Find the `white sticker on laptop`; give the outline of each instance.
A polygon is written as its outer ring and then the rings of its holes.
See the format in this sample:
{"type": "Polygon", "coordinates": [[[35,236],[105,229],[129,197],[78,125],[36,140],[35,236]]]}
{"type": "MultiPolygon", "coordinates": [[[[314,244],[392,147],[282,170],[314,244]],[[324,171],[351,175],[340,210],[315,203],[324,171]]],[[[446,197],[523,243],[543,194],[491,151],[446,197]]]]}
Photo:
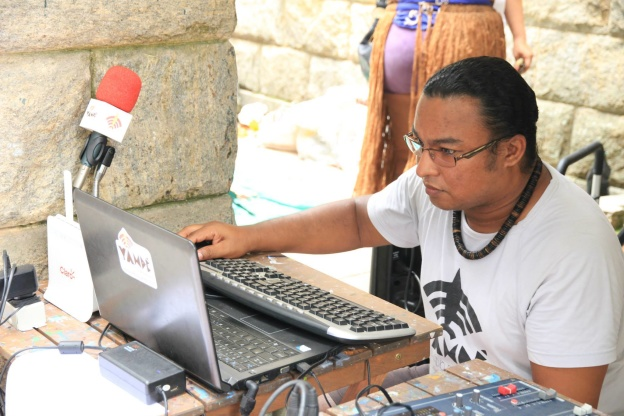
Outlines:
{"type": "Polygon", "coordinates": [[[145,248],[135,243],[124,228],[119,231],[116,243],[121,268],[124,272],[131,277],[157,290],[157,283],[150,252],[145,248]]]}

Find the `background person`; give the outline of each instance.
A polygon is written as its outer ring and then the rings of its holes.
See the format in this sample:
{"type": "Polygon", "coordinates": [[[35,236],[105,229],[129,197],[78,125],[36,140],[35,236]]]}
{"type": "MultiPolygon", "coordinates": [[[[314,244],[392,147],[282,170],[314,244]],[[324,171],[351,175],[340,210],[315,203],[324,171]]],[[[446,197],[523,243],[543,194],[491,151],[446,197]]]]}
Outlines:
{"type": "MultiPolygon", "coordinates": [[[[358,176],[353,195],[370,194],[379,191],[415,163],[403,142],[403,133],[412,125],[415,107],[426,80],[440,68],[464,58],[484,55],[504,58],[506,54],[504,27],[501,15],[493,9],[491,0],[450,0],[439,6],[433,1],[403,0],[390,0],[376,27],[373,37],[374,44],[371,52],[367,122],[361,152],[358,176]]],[[[516,60],[522,58],[524,62],[523,71],[530,67],[533,53],[527,43],[522,5],[522,0],[507,0],[504,5],[506,18],[514,39],[513,54],[516,60]]]]}
{"type": "Polygon", "coordinates": [[[612,415],[624,415],[624,255],[613,229],[595,201],[586,192],[539,159],[536,140],[538,110],[534,92],[512,66],[501,58],[480,57],[463,60],[442,69],[428,81],[416,110],[414,126],[405,138],[419,163],[379,193],[327,204],[277,219],[241,227],[215,222],[185,227],[179,234],[195,242],[211,240],[212,244],[197,251],[200,259],[238,257],[253,251],[328,253],[392,244],[401,247],[422,247],[421,291],[427,318],[443,326],[443,335],[431,341],[430,367],[433,372],[477,357],[583,403],[588,403],[612,415]]]}

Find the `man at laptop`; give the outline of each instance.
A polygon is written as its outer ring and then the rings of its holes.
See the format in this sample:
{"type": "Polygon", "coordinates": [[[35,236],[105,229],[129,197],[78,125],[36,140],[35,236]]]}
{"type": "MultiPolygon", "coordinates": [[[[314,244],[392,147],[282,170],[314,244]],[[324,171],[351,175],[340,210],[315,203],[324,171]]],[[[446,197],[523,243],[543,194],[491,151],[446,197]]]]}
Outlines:
{"type": "Polygon", "coordinates": [[[416,110],[414,126],[404,137],[418,164],[379,193],[332,203],[244,228],[216,222],[185,227],[179,234],[195,242],[210,240],[212,244],[198,250],[199,259],[239,257],[254,251],[329,253],[391,244],[401,247],[422,247],[421,287],[426,317],[442,325],[445,334],[431,343],[431,371],[435,371],[478,357],[610,414],[624,415],[624,256],[613,229],[589,195],[539,159],[536,140],[537,105],[534,92],[512,66],[500,58],[469,58],[440,70],[427,83],[416,110]]]}

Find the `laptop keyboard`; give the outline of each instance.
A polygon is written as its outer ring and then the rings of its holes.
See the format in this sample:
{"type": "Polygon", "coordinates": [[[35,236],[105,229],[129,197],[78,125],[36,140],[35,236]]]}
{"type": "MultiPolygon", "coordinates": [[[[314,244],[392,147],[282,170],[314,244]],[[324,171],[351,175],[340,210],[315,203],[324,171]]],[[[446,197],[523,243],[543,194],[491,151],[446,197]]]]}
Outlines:
{"type": "Polygon", "coordinates": [[[415,335],[415,330],[406,323],[352,302],[317,287],[308,284],[256,262],[245,259],[215,259],[201,263],[203,283],[208,287],[223,293],[229,297],[283,321],[317,334],[346,343],[357,343],[389,340],[415,335]]]}
{"type": "Polygon", "coordinates": [[[299,354],[299,352],[259,332],[247,327],[213,307],[208,306],[215,347],[216,347],[218,359],[226,363],[240,372],[245,371],[289,357],[299,354]]]}

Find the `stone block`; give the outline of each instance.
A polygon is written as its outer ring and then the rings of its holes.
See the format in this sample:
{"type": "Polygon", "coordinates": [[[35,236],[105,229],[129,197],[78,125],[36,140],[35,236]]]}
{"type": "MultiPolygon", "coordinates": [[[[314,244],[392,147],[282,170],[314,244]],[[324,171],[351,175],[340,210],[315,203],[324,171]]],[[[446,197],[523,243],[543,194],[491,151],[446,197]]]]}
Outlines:
{"type": "Polygon", "coordinates": [[[575,107],[570,105],[541,100],[538,100],[539,118],[537,125],[537,133],[538,147],[541,158],[556,168],[560,159],[568,153],[569,143],[573,125],[575,107]]]}
{"type": "Polygon", "coordinates": [[[524,0],[523,6],[526,22],[531,25],[564,28],[568,28],[577,31],[584,29],[598,28],[602,28],[607,26],[609,20],[611,0],[588,0],[579,2],[559,1],[524,0]]]}
{"type": "Polygon", "coordinates": [[[47,279],[48,275],[47,234],[47,228],[44,222],[23,227],[16,228],[0,229],[0,249],[7,251],[12,265],[16,266],[28,264],[32,264],[35,268],[37,276],[40,282],[47,279]]]}
{"type": "Polygon", "coordinates": [[[283,12],[284,2],[277,0],[265,0],[261,1],[253,0],[236,0],[236,5],[237,25],[233,35],[236,38],[248,39],[263,43],[274,43],[279,29],[279,26],[282,21],[281,16],[283,12]]]}
{"type": "Polygon", "coordinates": [[[280,99],[290,101],[299,101],[305,99],[307,95],[309,76],[310,56],[303,52],[288,48],[271,46],[263,46],[261,51],[260,70],[260,77],[261,87],[259,92],[280,99]]]}
{"type": "Polygon", "coordinates": [[[561,102],[616,113],[624,113],[624,96],[620,93],[624,88],[624,78],[618,75],[624,64],[624,40],[607,36],[576,33],[547,29],[533,29],[529,31],[535,54],[534,66],[526,74],[526,78],[536,92],[537,96],[545,100],[561,102]]]}
{"type": "Polygon", "coordinates": [[[150,206],[129,210],[129,212],[175,233],[179,232],[183,228],[188,225],[205,223],[211,221],[220,221],[232,224],[234,223],[234,216],[231,197],[226,194],[213,197],[194,199],[150,206]]]}
{"type": "Polygon", "coordinates": [[[344,0],[301,0],[296,2],[284,2],[280,20],[276,23],[279,29],[276,35],[277,44],[308,52],[315,55],[330,56],[343,59],[349,59],[351,17],[349,3],[344,0]]]}
{"type": "Polygon", "coordinates": [[[213,0],[209,2],[198,0],[186,0],[182,2],[152,2],[116,0],[104,0],[82,1],[66,0],[44,1],[25,0],[21,1],[4,1],[0,7],[0,19],[2,26],[0,33],[0,52],[23,52],[86,49],[102,47],[118,47],[150,44],[224,41],[230,37],[236,25],[236,18],[234,0],[213,0]]]}
{"type": "Polygon", "coordinates": [[[135,71],[141,77],[143,85],[138,101],[133,111],[133,121],[122,143],[114,143],[117,151],[113,165],[102,182],[100,197],[123,208],[147,206],[163,202],[227,193],[232,180],[237,147],[236,134],[236,112],[237,80],[234,50],[229,42],[210,44],[192,44],[177,46],[160,46],[137,49],[103,49],[94,52],[95,79],[100,79],[109,67],[121,63],[135,71]]]}
{"type": "Polygon", "coordinates": [[[3,157],[0,169],[0,228],[20,226],[44,221],[47,216],[62,211],[63,179],[62,171],[75,169],[88,132],[78,126],[91,96],[90,54],[86,52],[44,53],[18,55],[0,54],[0,129],[2,136],[0,143],[0,153],[3,157]]]}
{"type": "MultiPolygon", "coordinates": [[[[595,141],[600,141],[605,149],[606,158],[612,170],[610,180],[610,185],[621,188],[624,187],[624,115],[617,115],[605,113],[592,109],[586,108],[582,108],[577,110],[571,138],[571,152],[575,151],[595,141]]],[[[571,166],[568,171],[573,175],[584,178],[586,174],[593,165],[594,157],[588,157],[571,166]]]]}
{"type": "MultiPolygon", "coordinates": [[[[160,202],[227,193],[232,180],[236,150],[236,68],[232,45],[226,42],[214,44],[194,44],[175,47],[150,47],[142,49],[107,49],[93,52],[94,83],[89,71],[90,55],[85,52],[27,55],[5,55],[0,58],[0,95],[4,104],[0,109],[0,126],[8,139],[0,142],[0,151],[9,158],[0,165],[0,191],[4,197],[0,203],[0,222],[3,227],[19,226],[44,221],[46,217],[63,211],[62,170],[77,171],[79,156],[89,132],[78,126],[92,92],[110,66],[121,64],[134,70],[142,78],[143,86],[137,104],[132,112],[134,117],[123,143],[108,142],[117,149],[116,157],[101,184],[100,196],[125,208],[149,205],[160,202]]],[[[89,176],[83,189],[91,190],[92,180],[89,176]]]]}
{"type": "Polygon", "coordinates": [[[610,26],[610,32],[612,35],[621,37],[624,36],[624,0],[611,0],[610,26]]]}
{"type": "Polygon", "coordinates": [[[240,39],[233,39],[231,40],[236,52],[236,62],[239,78],[239,87],[253,91],[259,91],[260,87],[260,66],[261,48],[260,44],[240,39]]]}
{"type": "Polygon", "coordinates": [[[355,62],[358,62],[357,46],[371,27],[375,19],[374,18],[375,2],[368,2],[368,4],[362,3],[353,3],[351,7],[351,31],[349,45],[349,59],[355,62]]]}
{"type": "Polygon", "coordinates": [[[344,85],[366,88],[368,84],[361,70],[359,63],[355,63],[347,60],[337,60],[328,58],[316,57],[312,57],[310,65],[310,77],[309,88],[306,95],[307,99],[312,99],[323,95],[329,87],[344,85]]]}

